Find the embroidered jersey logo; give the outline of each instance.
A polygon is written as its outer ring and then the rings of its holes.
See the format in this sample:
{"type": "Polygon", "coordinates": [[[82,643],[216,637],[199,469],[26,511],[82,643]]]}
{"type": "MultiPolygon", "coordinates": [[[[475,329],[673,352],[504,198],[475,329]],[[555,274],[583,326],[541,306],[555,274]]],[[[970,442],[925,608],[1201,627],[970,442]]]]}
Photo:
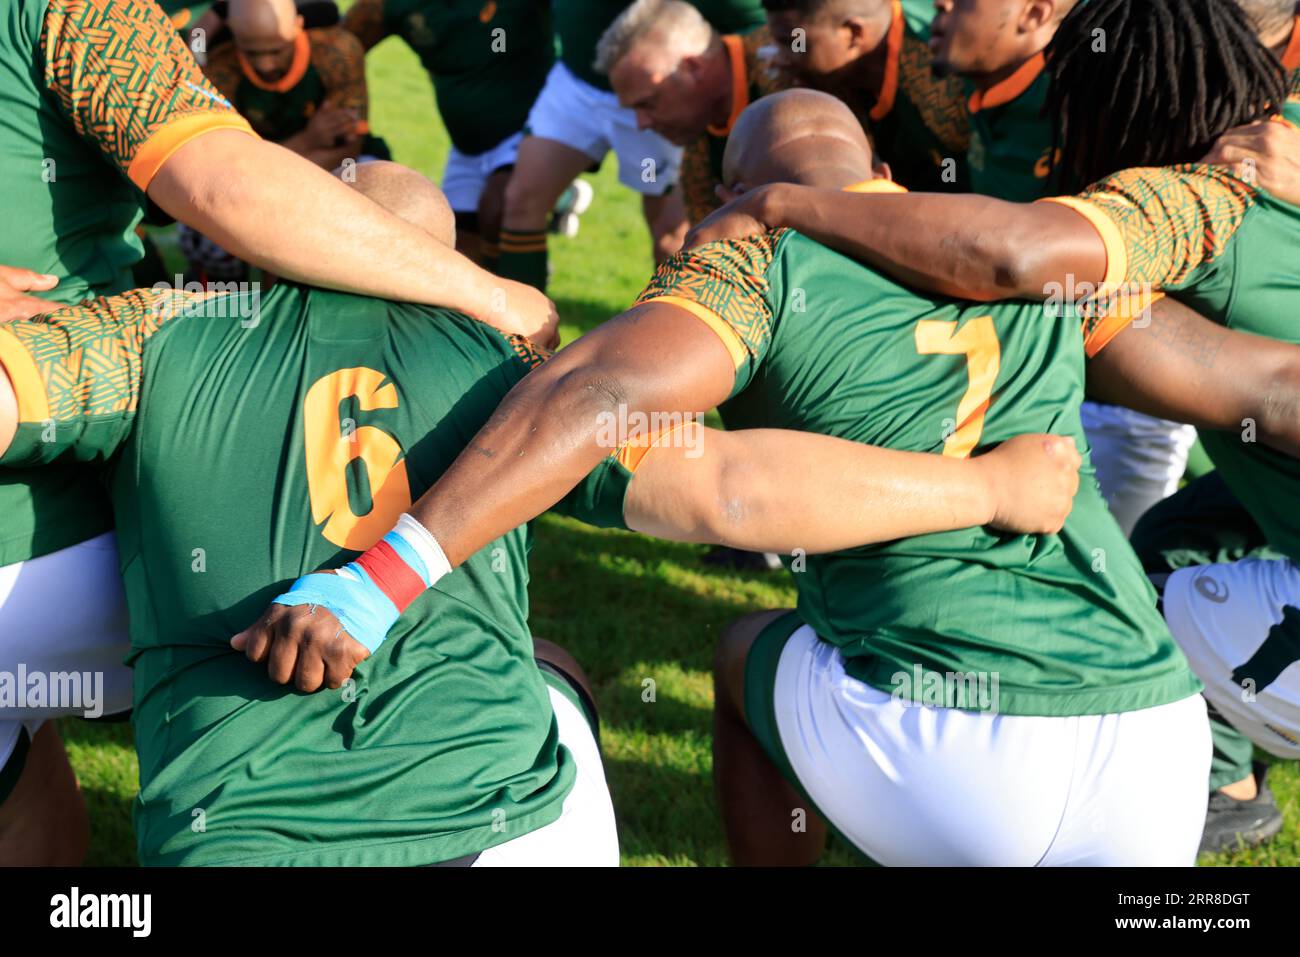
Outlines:
{"type": "Polygon", "coordinates": [[[1200,595],[1208,600],[1218,604],[1223,604],[1228,600],[1229,590],[1227,586],[1207,574],[1202,574],[1195,579],[1194,584],[1195,589],[1200,595]]]}
{"type": "Polygon", "coordinates": [[[497,5],[494,0],[488,0],[478,15],[480,22],[485,24],[490,22],[494,17],[497,11],[497,5]]]}

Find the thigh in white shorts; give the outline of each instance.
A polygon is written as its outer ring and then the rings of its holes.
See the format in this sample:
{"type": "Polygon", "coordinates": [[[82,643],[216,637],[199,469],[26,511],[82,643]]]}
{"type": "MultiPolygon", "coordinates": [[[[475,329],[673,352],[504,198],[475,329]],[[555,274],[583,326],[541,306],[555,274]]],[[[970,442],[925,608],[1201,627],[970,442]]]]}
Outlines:
{"type": "Polygon", "coordinates": [[[638,129],[634,111],[620,106],[614,93],[597,89],[574,75],[562,63],[556,62],[529,116],[528,131],[531,135],[556,141],[587,154],[597,164],[611,149],[615,151],[619,167],[619,182],[648,197],[663,195],[677,182],[682,151],[654,131],[638,129]]]}
{"type": "Polygon", "coordinates": [[[1091,457],[1102,492],[1113,515],[1127,536],[1146,511],[1175,492],[1186,469],[1189,453],[1196,440],[1196,432],[1193,427],[1148,416],[1122,407],[1088,402],[1081,409],[1082,422],[1092,451],[1091,457]]]}
{"type": "Polygon", "coordinates": [[[576,778],[572,789],[564,801],[561,816],[552,823],[522,836],[485,850],[474,863],[474,867],[543,866],[618,866],[619,858],[615,818],[597,742],[587,718],[576,704],[553,687],[549,692],[558,725],[560,742],[569,752],[576,765],[576,778]]]}
{"type": "Polygon", "coordinates": [[[1167,705],[1123,714],[1079,717],[1013,716],[930,707],[895,698],[846,674],[840,651],[802,625],[784,642],[771,679],[772,723],[779,741],[763,743],[772,755],[832,827],[868,857],[884,865],[1193,865],[1203,825],[1211,746],[1204,702],[1198,695],[1167,705]]]}
{"type": "Polygon", "coordinates": [[[1173,572],[1165,586],[1163,602],[1167,624],[1205,688],[1205,695],[1229,724],[1267,751],[1288,759],[1300,759],[1300,567],[1288,560],[1245,560],[1235,563],[1190,567],[1173,572]]]}
{"type": "Polygon", "coordinates": [[[111,533],[44,556],[0,568],[0,679],[16,689],[22,675],[26,694],[0,703],[0,767],[9,758],[23,725],[33,734],[43,720],[69,715],[94,717],[124,712],[131,708],[131,671],[122,663],[129,649],[126,609],[114,537],[111,533]]]}
{"type": "Polygon", "coordinates": [[[511,135],[487,151],[476,155],[463,154],[452,145],[445,168],[441,187],[452,210],[459,213],[476,212],[488,179],[497,170],[514,165],[517,158],[519,145],[523,138],[523,132],[511,135]]]}

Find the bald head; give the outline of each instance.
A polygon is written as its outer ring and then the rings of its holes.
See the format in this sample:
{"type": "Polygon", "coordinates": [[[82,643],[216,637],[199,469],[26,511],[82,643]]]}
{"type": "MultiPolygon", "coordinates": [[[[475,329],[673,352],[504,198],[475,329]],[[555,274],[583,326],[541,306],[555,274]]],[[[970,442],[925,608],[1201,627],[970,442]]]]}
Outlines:
{"type": "Polygon", "coordinates": [[[455,247],[455,222],[454,215],[441,189],[421,174],[409,168],[393,162],[377,161],[360,164],[350,169],[354,177],[350,183],[353,188],[403,220],[423,230],[447,246],[455,247]]]}
{"type": "Polygon", "coordinates": [[[842,100],[814,90],[794,89],[760,98],[743,112],[729,137],[723,163],[724,185],[754,187],[778,181],[837,189],[874,178],[872,149],[859,122],[842,100]]]}
{"type": "Polygon", "coordinates": [[[293,0],[231,0],[227,21],[245,64],[267,83],[277,83],[289,73],[294,63],[298,38],[302,31],[302,21],[293,0]]]}
{"type": "Polygon", "coordinates": [[[294,0],[230,0],[226,22],[237,40],[261,41],[274,40],[289,41],[295,37],[299,28],[299,15],[294,0]]]}

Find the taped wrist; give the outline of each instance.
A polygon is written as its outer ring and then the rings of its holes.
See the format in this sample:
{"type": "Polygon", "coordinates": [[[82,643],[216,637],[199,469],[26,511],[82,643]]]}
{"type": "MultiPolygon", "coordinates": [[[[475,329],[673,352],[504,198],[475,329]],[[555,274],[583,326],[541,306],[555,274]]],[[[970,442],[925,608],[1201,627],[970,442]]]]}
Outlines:
{"type": "Polygon", "coordinates": [[[353,638],[373,653],[385,639],[392,626],[411,603],[438,580],[451,571],[450,564],[434,536],[408,514],[403,514],[392,531],[355,561],[340,568],[333,574],[314,574],[303,576],[286,593],[275,598],[273,603],[291,606],[309,604],[327,608],[353,638]]]}

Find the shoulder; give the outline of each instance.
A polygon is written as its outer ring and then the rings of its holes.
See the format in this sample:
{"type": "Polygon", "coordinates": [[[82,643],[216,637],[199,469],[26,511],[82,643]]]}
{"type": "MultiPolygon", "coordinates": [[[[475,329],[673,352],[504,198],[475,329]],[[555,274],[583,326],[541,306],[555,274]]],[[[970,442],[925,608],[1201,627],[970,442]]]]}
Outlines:
{"type": "Polygon", "coordinates": [[[365,54],[360,40],[351,32],[341,27],[333,26],[307,30],[311,51],[312,64],[323,72],[338,70],[342,67],[352,67],[363,63],[365,54]]]}

